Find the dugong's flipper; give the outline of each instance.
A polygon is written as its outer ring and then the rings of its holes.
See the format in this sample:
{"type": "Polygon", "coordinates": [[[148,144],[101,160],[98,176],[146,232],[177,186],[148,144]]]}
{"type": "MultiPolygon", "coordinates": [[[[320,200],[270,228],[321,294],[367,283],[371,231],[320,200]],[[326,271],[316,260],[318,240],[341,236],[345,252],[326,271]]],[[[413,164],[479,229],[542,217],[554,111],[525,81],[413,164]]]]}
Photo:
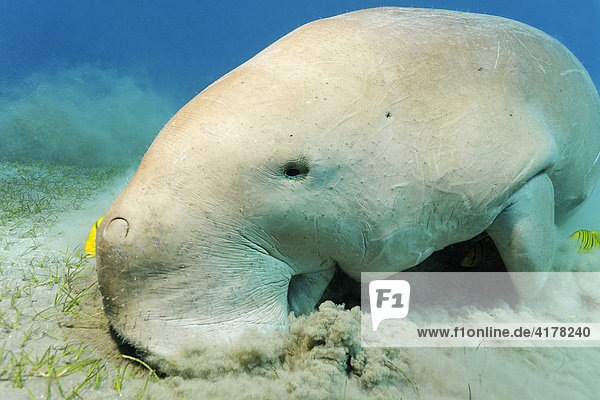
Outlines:
{"type": "Polygon", "coordinates": [[[304,274],[294,276],[290,283],[288,293],[288,301],[291,311],[294,311],[295,315],[299,315],[306,314],[313,310],[320,299],[332,278],[336,268],[334,264],[333,266],[325,270],[304,274]]]}
{"type": "MultiPolygon", "coordinates": [[[[555,242],[554,207],[554,190],[552,182],[546,174],[542,173],[534,177],[509,198],[508,205],[496,218],[487,231],[494,242],[509,272],[547,272],[551,266],[554,252],[555,242]]],[[[536,280],[531,274],[525,279],[520,279],[519,274],[511,276],[517,292],[522,298],[536,297],[545,282],[546,274],[536,274],[536,280]]]]}

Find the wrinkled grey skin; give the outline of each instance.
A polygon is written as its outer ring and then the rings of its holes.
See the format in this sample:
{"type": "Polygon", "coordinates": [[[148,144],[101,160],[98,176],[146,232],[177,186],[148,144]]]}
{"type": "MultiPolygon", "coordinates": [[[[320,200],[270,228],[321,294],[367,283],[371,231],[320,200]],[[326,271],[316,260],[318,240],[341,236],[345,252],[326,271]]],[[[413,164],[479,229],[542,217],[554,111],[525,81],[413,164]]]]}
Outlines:
{"type": "MultiPolygon", "coordinates": [[[[285,328],[289,311],[306,312],[314,307],[337,267],[356,280],[362,271],[401,271],[420,263],[434,251],[487,231],[495,242],[509,271],[548,271],[553,260],[555,224],[588,195],[597,176],[600,145],[600,102],[587,72],[568,50],[544,33],[520,23],[491,16],[432,10],[384,8],[360,11],[311,23],[295,30],[210,86],[185,106],[164,127],[144,157],[132,181],[111,206],[97,232],[98,276],[106,311],[116,332],[138,348],[169,358],[206,336],[228,339],[251,327],[267,330],[285,328]]],[[[524,296],[532,288],[514,283],[524,296]]]]}

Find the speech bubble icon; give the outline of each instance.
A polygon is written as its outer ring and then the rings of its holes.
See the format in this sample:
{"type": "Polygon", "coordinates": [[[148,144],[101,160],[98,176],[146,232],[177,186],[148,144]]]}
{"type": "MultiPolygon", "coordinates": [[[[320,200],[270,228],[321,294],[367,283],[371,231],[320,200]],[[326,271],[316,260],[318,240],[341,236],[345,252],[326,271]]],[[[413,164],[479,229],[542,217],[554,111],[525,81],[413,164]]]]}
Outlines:
{"type": "Polygon", "coordinates": [[[410,292],[410,284],[404,280],[374,280],[369,283],[369,296],[373,331],[377,331],[381,322],[386,319],[401,319],[407,316],[409,308],[410,292]]]}

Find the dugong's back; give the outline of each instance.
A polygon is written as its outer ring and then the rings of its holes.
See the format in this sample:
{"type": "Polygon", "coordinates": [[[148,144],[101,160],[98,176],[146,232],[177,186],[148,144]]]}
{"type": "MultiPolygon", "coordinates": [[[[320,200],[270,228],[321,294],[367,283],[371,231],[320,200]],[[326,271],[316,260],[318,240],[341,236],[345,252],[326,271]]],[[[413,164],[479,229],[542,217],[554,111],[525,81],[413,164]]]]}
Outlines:
{"type": "MultiPolygon", "coordinates": [[[[370,31],[375,45],[391,53],[398,52],[397,66],[379,65],[384,68],[400,69],[397,78],[405,101],[423,101],[431,112],[429,128],[436,132],[422,132],[423,136],[436,135],[430,139],[442,141],[430,149],[430,160],[441,160],[445,145],[453,146],[459,163],[464,166],[466,159],[473,158],[474,166],[462,179],[475,178],[470,174],[487,174],[503,190],[510,192],[511,182],[502,182],[502,177],[510,179],[518,186],[542,168],[551,177],[555,188],[556,212],[558,217],[577,205],[591,192],[599,171],[600,135],[600,101],[596,90],[586,70],[570,51],[555,39],[532,27],[515,21],[493,16],[427,9],[380,8],[351,13],[332,18],[358,32],[370,31]]],[[[447,164],[443,174],[454,174],[457,169],[447,164]]],[[[446,178],[439,175],[431,177],[433,181],[446,178]]],[[[427,148],[420,148],[421,153],[427,153],[427,148]]]]}
{"type": "MultiPolygon", "coordinates": [[[[208,88],[200,97],[218,97],[230,107],[240,98],[249,98],[258,92],[265,101],[252,104],[260,116],[273,112],[262,104],[287,105],[296,112],[286,117],[307,123],[313,141],[332,141],[322,146],[337,146],[332,142],[355,132],[377,132],[384,136],[393,130],[393,138],[362,137],[367,143],[375,141],[378,146],[396,147],[397,158],[388,165],[378,164],[373,172],[389,169],[399,171],[412,180],[417,174],[424,185],[442,192],[458,193],[469,201],[474,212],[499,208],[516,189],[533,176],[545,170],[555,188],[556,214],[558,219],[588,196],[597,177],[600,142],[600,102],[597,91],[584,67],[562,44],[539,30],[518,22],[494,16],[427,9],[379,8],[354,12],[310,23],[289,34],[208,88]],[[369,120],[368,113],[379,115],[384,107],[393,118],[384,125],[369,120]],[[261,77],[253,88],[252,76],[257,70],[261,77]],[[231,88],[231,103],[223,87],[231,88]],[[264,77],[265,66],[274,83],[264,77]],[[315,103],[311,96],[328,102],[315,103]],[[331,115],[345,110],[337,119],[331,115]],[[306,122],[306,115],[312,115],[314,119],[306,122]]],[[[253,127],[263,132],[280,131],[283,138],[287,138],[287,126],[280,127],[270,119],[264,129],[257,124],[253,127]]]]}
{"type": "MultiPolygon", "coordinates": [[[[470,204],[470,211],[499,210],[514,191],[534,175],[544,170],[554,183],[557,220],[588,196],[597,178],[600,147],[600,99],[587,71],[568,49],[547,34],[522,23],[495,16],[440,10],[385,7],[358,11],[309,23],[295,30],[208,87],[178,113],[177,124],[181,126],[203,121],[196,129],[227,135],[229,122],[214,119],[215,113],[244,114],[251,108],[255,119],[244,126],[246,138],[238,137],[239,129],[231,138],[239,147],[242,139],[252,143],[259,133],[265,142],[289,140],[289,121],[295,121],[295,131],[309,136],[311,147],[339,151],[340,140],[355,143],[357,148],[345,147],[364,159],[386,147],[396,154],[397,158],[373,163],[372,171],[361,165],[362,172],[376,176],[379,171],[394,171],[411,180],[416,177],[432,190],[457,193],[470,204]],[[393,116],[383,123],[379,117],[381,113],[393,116]]],[[[168,125],[152,146],[172,147],[173,141],[189,141],[182,126],[175,131],[168,125]]],[[[141,165],[159,163],[149,151],[141,165]]],[[[387,183],[377,181],[377,187],[365,191],[376,190],[387,183]]]]}

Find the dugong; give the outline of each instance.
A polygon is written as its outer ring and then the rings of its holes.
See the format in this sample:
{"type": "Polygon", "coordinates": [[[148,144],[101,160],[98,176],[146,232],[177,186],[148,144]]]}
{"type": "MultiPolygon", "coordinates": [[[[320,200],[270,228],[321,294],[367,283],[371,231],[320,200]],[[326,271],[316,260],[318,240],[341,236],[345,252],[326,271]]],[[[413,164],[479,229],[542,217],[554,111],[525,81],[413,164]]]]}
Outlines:
{"type": "Polygon", "coordinates": [[[265,331],[285,328],[289,312],[303,313],[314,309],[337,267],[354,280],[364,271],[398,272],[417,265],[435,251],[485,232],[493,239],[508,271],[549,271],[553,261],[556,224],[589,195],[598,175],[600,144],[600,98],[586,70],[564,46],[541,31],[514,21],[492,16],[431,9],[379,8],[353,12],[309,23],[288,34],[202,91],[164,126],[144,156],[134,177],[108,210],[97,232],[97,273],[105,310],[116,333],[139,350],[169,359],[205,337],[234,338],[249,327],[265,331]]]}

